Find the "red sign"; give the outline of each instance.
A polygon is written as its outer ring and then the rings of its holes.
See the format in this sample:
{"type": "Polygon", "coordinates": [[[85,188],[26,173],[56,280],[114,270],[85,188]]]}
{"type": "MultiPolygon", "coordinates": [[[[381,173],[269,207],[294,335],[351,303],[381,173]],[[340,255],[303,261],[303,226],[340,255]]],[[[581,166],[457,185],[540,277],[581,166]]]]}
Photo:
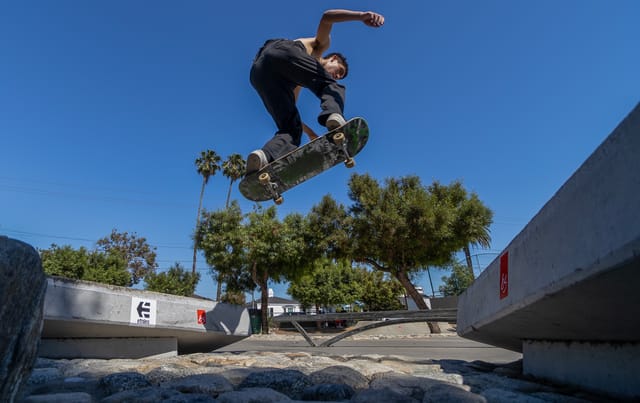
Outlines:
{"type": "Polygon", "coordinates": [[[502,299],[508,296],[509,287],[508,270],[508,250],[500,258],[500,277],[499,281],[500,299],[502,299]]]}
{"type": "Polygon", "coordinates": [[[202,309],[198,309],[197,312],[197,323],[200,324],[206,324],[206,311],[202,309]]]}

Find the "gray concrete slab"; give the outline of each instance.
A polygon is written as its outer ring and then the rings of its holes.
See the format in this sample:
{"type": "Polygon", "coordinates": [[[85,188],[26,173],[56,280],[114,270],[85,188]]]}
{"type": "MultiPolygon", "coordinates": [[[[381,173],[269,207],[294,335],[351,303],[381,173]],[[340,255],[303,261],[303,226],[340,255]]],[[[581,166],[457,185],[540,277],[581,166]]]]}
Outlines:
{"type": "MultiPolygon", "coordinates": [[[[568,180],[465,293],[459,297],[458,314],[458,333],[466,338],[521,352],[524,342],[564,343],[581,342],[623,345],[634,353],[633,368],[626,367],[624,371],[640,371],[640,357],[635,347],[640,340],[640,296],[636,289],[640,281],[640,127],[640,105],[638,105],[568,180]]],[[[559,357],[549,353],[541,362],[549,362],[548,371],[539,363],[529,368],[537,368],[532,375],[556,379],[559,375],[550,370],[552,361],[559,357]]],[[[583,357],[566,367],[563,380],[571,379],[571,371],[585,365],[583,357]]],[[[625,378],[621,372],[609,374],[613,380],[625,378]]],[[[538,348],[537,354],[554,349],[538,348]]],[[[594,360],[594,371],[599,371],[598,363],[594,360]]],[[[616,389],[615,382],[609,381],[610,388],[616,389]]],[[[526,368],[527,356],[526,351],[523,360],[526,368]]],[[[608,360],[613,363],[615,359],[612,354],[608,360]]],[[[635,393],[640,394],[640,383],[635,393]]]]}
{"type": "MultiPolygon", "coordinates": [[[[91,345],[96,346],[93,357],[121,356],[123,349],[111,347],[119,345],[116,339],[126,339],[139,338],[148,340],[174,338],[177,353],[207,352],[242,339],[250,335],[250,321],[248,311],[242,307],[205,300],[144,291],[89,282],[50,277],[45,298],[45,316],[42,338],[51,344],[54,340],[92,339],[91,345]]],[[[86,357],[85,349],[77,349],[79,356],[86,357]]],[[[161,353],[155,349],[153,356],[161,353]]],[[[159,343],[168,346],[172,343],[159,343]]]]}

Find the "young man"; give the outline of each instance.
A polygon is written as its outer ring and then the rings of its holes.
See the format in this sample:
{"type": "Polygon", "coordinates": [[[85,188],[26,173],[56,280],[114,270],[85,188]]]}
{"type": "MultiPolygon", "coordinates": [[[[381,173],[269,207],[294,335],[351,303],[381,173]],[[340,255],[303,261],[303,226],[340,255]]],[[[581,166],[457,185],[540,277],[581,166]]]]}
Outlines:
{"type": "Polygon", "coordinates": [[[362,21],[365,25],[378,28],[384,24],[384,17],[378,13],[343,10],[327,10],[322,16],[315,37],[294,40],[278,39],[268,40],[256,55],[250,73],[250,81],[260,96],[267,110],[273,118],[278,129],[274,137],[261,148],[252,152],[247,159],[247,173],[257,171],[270,162],[300,146],[303,129],[311,139],[317,137],[312,130],[302,123],[296,104],[297,97],[302,87],[310,89],[321,101],[321,112],[318,117],[318,123],[331,130],[345,123],[343,115],[345,92],[345,88],[336,81],[345,78],[348,72],[348,65],[345,57],[339,53],[322,54],[330,47],[330,32],[334,23],[349,21],[362,21]]]}

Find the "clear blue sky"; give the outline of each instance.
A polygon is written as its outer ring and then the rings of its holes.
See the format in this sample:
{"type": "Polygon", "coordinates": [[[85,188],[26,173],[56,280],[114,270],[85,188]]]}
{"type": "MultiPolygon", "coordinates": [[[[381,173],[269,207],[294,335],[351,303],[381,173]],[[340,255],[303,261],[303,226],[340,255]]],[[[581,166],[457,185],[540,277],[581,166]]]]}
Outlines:
{"type": "MultiPolygon", "coordinates": [[[[135,232],[156,247],[161,271],[178,262],[190,269],[192,236],[201,182],[193,164],[200,151],[211,148],[224,157],[232,153],[247,154],[264,143],[276,129],[247,79],[252,58],[265,39],[277,37],[295,38],[314,35],[321,13],[328,8],[370,9],[382,13],[387,20],[380,30],[355,22],[334,25],[331,49],[345,53],[350,61],[345,117],[364,116],[370,124],[371,138],[352,171],[338,167],[288,193],[278,213],[306,212],[327,193],[348,206],[347,181],[352,172],[369,173],[379,180],[412,174],[420,176],[424,184],[461,180],[469,191],[474,191],[495,213],[490,251],[475,250],[483,267],[513,238],[640,100],[640,1],[545,0],[533,2],[500,0],[420,1],[225,2],[205,1],[46,1],[4,2],[0,8],[0,233],[43,249],[52,244],[92,247],[112,230],[135,232]]],[[[223,208],[228,184],[220,173],[208,185],[204,205],[211,210],[223,208]]],[[[308,92],[299,100],[302,117],[315,129],[319,103],[308,92]]],[[[203,257],[197,263],[203,278],[196,293],[213,298],[215,288],[203,257]]],[[[253,205],[242,197],[235,186],[232,193],[246,213],[253,205]]],[[[277,295],[284,296],[286,285],[275,285],[277,295]]],[[[433,272],[436,287],[444,273],[433,272]]],[[[417,284],[431,289],[425,276],[417,284]]]]}

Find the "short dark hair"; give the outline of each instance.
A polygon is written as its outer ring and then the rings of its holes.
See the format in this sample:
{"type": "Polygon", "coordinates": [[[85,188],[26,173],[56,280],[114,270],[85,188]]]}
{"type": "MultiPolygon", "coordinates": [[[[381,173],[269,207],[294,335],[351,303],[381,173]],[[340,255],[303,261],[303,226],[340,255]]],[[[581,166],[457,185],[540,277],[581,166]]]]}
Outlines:
{"type": "Polygon", "coordinates": [[[342,54],[338,52],[334,52],[327,54],[324,59],[328,59],[332,57],[332,56],[336,56],[344,67],[345,69],[345,73],[343,77],[342,76],[343,79],[347,77],[349,70],[348,62],[347,61],[346,57],[342,54]]]}

